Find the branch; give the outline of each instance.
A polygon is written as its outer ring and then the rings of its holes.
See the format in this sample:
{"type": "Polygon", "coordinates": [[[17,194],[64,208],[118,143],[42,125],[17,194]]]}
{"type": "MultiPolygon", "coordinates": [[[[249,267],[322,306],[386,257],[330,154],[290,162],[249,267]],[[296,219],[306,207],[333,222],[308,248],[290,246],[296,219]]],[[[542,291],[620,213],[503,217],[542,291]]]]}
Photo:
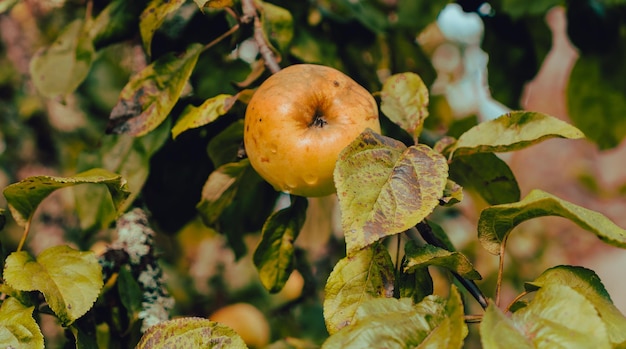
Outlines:
{"type": "Polygon", "coordinates": [[[278,63],[278,60],[270,46],[263,31],[262,25],[255,5],[254,4],[253,0],[242,0],[242,5],[243,15],[241,18],[241,23],[248,23],[253,22],[254,28],[254,34],[253,36],[258,48],[267,68],[273,73],[280,71],[281,69],[278,63]]]}
{"type": "MultiPolygon", "coordinates": [[[[480,289],[473,280],[466,279],[457,273],[453,271],[451,271],[452,274],[458,281],[477,301],[483,309],[486,309],[488,305],[488,301],[480,289]]],[[[445,245],[433,232],[431,228],[426,221],[422,221],[415,226],[417,230],[425,241],[430,244],[440,248],[447,249],[445,245]]]]}

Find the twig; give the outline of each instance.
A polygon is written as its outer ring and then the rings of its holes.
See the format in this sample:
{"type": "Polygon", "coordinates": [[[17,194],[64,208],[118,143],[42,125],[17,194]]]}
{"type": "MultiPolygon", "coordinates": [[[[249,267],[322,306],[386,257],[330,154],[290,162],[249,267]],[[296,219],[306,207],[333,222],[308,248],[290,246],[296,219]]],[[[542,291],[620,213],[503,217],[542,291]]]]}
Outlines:
{"type": "Polygon", "coordinates": [[[227,37],[231,35],[239,29],[240,26],[241,25],[237,24],[232,27],[229,30],[207,44],[205,45],[203,49],[204,51],[210,48],[220,42],[227,37]]]}
{"type": "MultiPolygon", "coordinates": [[[[452,274],[457,280],[477,301],[483,309],[486,309],[488,305],[488,301],[480,289],[473,280],[466,279],[457,273],[453,271],[451,271],[452,274]]],[[[415,227],[425,241],[430,244],[440,248],[447,249],[444,243],[438,238],[434,234],[431,228],[426,221],[419,222],[415,227]]]]}
{"type": "Polygon", "coordinates": [[[24,227],[24,231],[18,245],[16,252],[17,252],[21,251],[29,234],[30,227],[32,218],[32,214],[26,222],[24,227]]]}
{"type": "Polygon", "coordinates": [[[479,314],[477,315],[465,315],[465,322],[468,323],[479,323],[482,321],[483,315],[479,314]]]}
{"type": "Polygon", "coordinates": [[[509,235],[506,235],[503,240],[500,247],[499,259],[499,263],[497,279],[495,294],[495,302],[498,307],[500,304],[501,291],[502,285],[504,265],[504,258],[506,243],[508,236],[509,235]]]}
{"type": "Polygon", "coordinates": [[[252,20],[254,27],[254,32],[253,36],[258,48],[267,68],[273,73],[275,73],[281,70],[276,57],[269,44],[263,31],[262,25],[255,6],[253,0],[242,0],[242,5],[243,15],[241,18],[241,23],[250,23],[252,20]]]}
{"type": "Polygon", "coordinates": [[[506,307],[505,312],[510,312],[511,307],[518,301],[525,296],[531,292],[525,291],[524,291],[512,300],[508,306],[506,307]]]}

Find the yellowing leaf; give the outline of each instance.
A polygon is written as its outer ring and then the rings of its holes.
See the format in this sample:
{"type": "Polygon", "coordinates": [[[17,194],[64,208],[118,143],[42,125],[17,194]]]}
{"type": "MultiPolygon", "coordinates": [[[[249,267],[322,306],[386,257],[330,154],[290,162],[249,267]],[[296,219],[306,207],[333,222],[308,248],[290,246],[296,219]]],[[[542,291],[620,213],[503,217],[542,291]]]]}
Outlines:
{"type": "Polygon", "coordinates": [[[170,13],[174,12],[181,7],[185,0],[151,0],[140,16],[140,22],[139,24],[142,41],[144,48],[149,57],[151,54],[151,45],[154,34],[170,13]]]}
{"type": "Polygon", "coordinates": [[[341,259],[335,266],[328,279],[325,287],[324,316],[328,332],[332,334],[349,325],[354,321],[358,307],[368,300],[380,297],[393,297],[394,271],[393,263],[385,247],[380,244],[375,244],[368,248],[357,252],[354,256],[341,259]]]}
{"type": "Polygon", "coordinates": [[[293,202],[290,206],[274,213],[267,219],[262,229],[262,238],[254,253],[253,260],[258,270],[261,281],[267,290],[271,292],[277,292],[281,290],[294,269],[294,254],[295,250],[294,243],[305,221],[308,203],[306,199],[302,197],[292,197],[293,202]]]}
{"type": "Polygon", "coordinates": [[[220,167],[210,174],[203,188],[201,201],[198,203],[197,207],[205,223],[209,226],[213,225],[218,219],[221,214],[232,202],[238,190],[240,181],[247,171],[252,169],[249,160],[245,159],[239,162],[228,163],[220,167]]]}
{"type": "Polygon", "coordinates": [[[428,110],[428,89],[420,77],[420,76],[414,73],[402,73],[391,76],[384,82],[381,93],[381,111],[392,121],[404,129],[416,139],[421,133],[425,119],[429,115],[428,110]]]}
{"type": "Polygon", "coordinates": [[[514,349],[535,349],[529,338],[525,338],[518,330],[512,320],[508,317],[496,306],[491,302],[485,312],[480,327],[480,332],[481,342],[483,349],[499,349],[503,348],[514,349]]]}
{"type": "Polygon", "coordinates": [[[370,130],[365,132],[341,152],[334,176],[342,217],[342,225],[346,240],[348,256],[384,237],[399,233],[414,226],[425,218],[438,206],[447,183],[448,167],[445,157],[425,145],[418,145],[407,148],[397,140],[379,135],[370,130]]]}
{"type": "Polygon", "coordinates": [[[35,306],[27,307],[22,304],[14,297],[9,297],[4,300],[0,308],[0,348],[11,348],[44,349],[44,338],[38,325],[32,315],[35,306]]]}
{"type": "Polygon", "coordinates": [[[100,265],[93,252],[83,252],[75,250],[67,246],[55,246],[45,250],[35,259],[25,251],[15,252],[7,257],[4,272],[5,281],[13,288],[22,291],[40,291],[44,296],[49,306],[55,313],[63,325],[67,326],[86,313],[93,305],[96,300],[103,285],[103,279],[100,265]]]}
{"type": "Polygon", "coordinates": [[[160,323],[149,328],[144,334],[137,345],[135,349],[156,349],[179,348],[212,348],[247,349],[247,347],[242,339],[235,331],[224,325],[203,318],[191,317],[186,317],[167,321],[160,323]]]}
{"type": "Polygon", "coordinates": [[[464,343],[464,339],[468,334],[468,329],[465,320],[465,315],[463,303],[458,289],[453,285],[451,288],[450,296],[445,305],[445,312],[447,316],[440,322],[416,349],[434,349],[445,348],[447,349],[462,348],[464,343]]]}
{"type": "Polygon", "coordinates": [[[26,222],[30,219],[37,207],[49,194],[58,189],[85,183],[105,184],[109,191],[113,200],[114,206],[119,209],[130,193],[127,188],[126,182],[121,176],[102,169],[92,169],[70,177],[36,176],[27,178],[19,182],[12,184],[5,188],[3,192],[15,221],[21,226],[25,226],[26,222]]]}
{"type": "Polygon", "coordinates": [[[574,266],[558,266],[547,270],[538,277],[535,281],[525,284],[526,291],[532,291],[552,285],[565,285],[570,287],[591,302],[605,325],[612,345],[626,345],[626,318],[613,303],[609,295],[597,274],[591,270],[582,267],[574,266]]]}
{"type": "Polygon", "coordinates": [[[227,113],[234,104],[237,98],[238,97],[226,94],[221,94],[217,96],[206,100],[201,106],[197,107],[189,105],[184,110],[176,124],[172,129],[172,137],[175,138],[180,134],[186,130],[203,126],[212,122],[221,116],[227,113]]]}
{"type": "Polygon", "coordinates": [[[106,132],[119,134],[126,133],[136,136],[142,136],[158,127],[167,117],[179,98],[188,79],[196,65],[199,56],[203,49],[201,44],[194,43],[190,45],[184,53],[177,55],[170,53],[161,57],[132,77],[122,90],[118,102],[111,112],[106,132]]]}
{"type": "Polygon", "coordinates": [[[293,18],[290,12],[283,8],[270,3],[266,1],[261,1],[261,20],[266,37],[272,42],[276,44],[279,51],[284,52],[290,43],[294,35],[293,18]]]}
{"type": "Polygon", "coordinates": [[[550,138],[560,138],[577,139],[584,138],[584,134],[575,127],[554,117],[545,114],[534,112],[514,111],[501,116],[496,119],[478,124],[461,135],[454,146],[453,156],[467,155],[479,152],[505,152],[518,150],[550,138]]]}
{"type": "Polygon", "coordinates": [[[583,228],[593,233],[599,238],[610,245],[626,248],[626,230],[619,227],[605,216],[600,213],[576,205],[539,190],[533,190],[522,200],[518,202],[493,206],[484,209],[481,213],[478,224],[479,239],[484,248],[496,255],[500,253],[500,245],[512,229],[521,223],[529,219],[545,216],[559,216],[569,219],[583,228]]]}
{"type": "Polygon", "coordinates": [[[233,0],[194,0],[194,1],[200,9],[200,10],[204,10],[205,7],[217,9],[219,9],[233,6],[233,0]]]}
{"type": "Polygon", "coordinates": [[[519,310],[513,314],[512,319],[517,328],[521,330],[522,334],[533,343],[533,347],[538,349],[561,348],[588,348],[607,349],[612,347],[609,342],[606,327],[593,305],[583,296],[568,286],[552,284],[539,290],[529,305],[519,310]]]}
{"type": "Polygon", "coordinates": [[[406,262],[402,264],[406,273],[417,268],[422,268],[432,265],[441,267],[457,273],[467,279],[472,280],[480,280],[482,277],[474,268],[469,260],[462,253],[456,252],[451,252],[441,248],[428,244],[419,246],[411,241],[405,245],[406,262]]]}
{"type": "Polygon", "coordinates": [[[58,96],[63,96],[73,92],[86,78],[95,55],[95,49],[87,31],[84,27],[82,20],[75,20],[66,27],[54,43],[50,46],[39,50],[30,61],[30,71],[34,85],[45,96],[51,98],[58,96]]]}

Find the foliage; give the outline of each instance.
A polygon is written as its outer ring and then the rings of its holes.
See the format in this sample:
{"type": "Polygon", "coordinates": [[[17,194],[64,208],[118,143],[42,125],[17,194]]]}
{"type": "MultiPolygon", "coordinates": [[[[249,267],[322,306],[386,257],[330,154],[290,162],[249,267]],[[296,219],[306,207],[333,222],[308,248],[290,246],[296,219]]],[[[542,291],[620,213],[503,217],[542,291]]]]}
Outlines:
{"type": "MultiPolygon", "coordinates": [[[[434,21],[447,2],[326,0],[309,2],[254,0],[136,1],[91,1],[81,2],[0,1],[0,23],[34,30],[15,31],[20,40],[11,40],[3,28],[0,62],[0,89],[10,97],[0,100],[0,144],[1,175],[7,210],[0,208],[2,239],[2,303],[0,307],[0,343],[7,347],[43,348],[45,344],[81,348],[247,347],[249,337],[209,318],[212,311],[243,299],[262,310],[271,324],[271,348],[316,348],[413,347],[460,348],[474,341],[485,348],[584,347],[618,348],[626,346],[626,317],[616,308],[598,276],[588,268],[560,265],[547,269],[532,281],[519,280],[518,297],[509,305],[500,304],[507,240],[518,224],[544,215],[565,217],[612,247],[626,248],[626,231],[601,214],[537,189],[522,198],[515,175],[498,153],[518,151],[553,138],[578,140],[587,137],[602,149],[614,147],[624,139],[624,76],[609,69],[623,67],[625,21],[612,15],[625,9],[622,1],[596,1],[592,19],[606,22],[606,42],[589,43],[572,28],[568,32],[582,52],[568,85],[568,102],[574,125],[539,112],[519,110],[520,87],[536,72],[536,61],[543,59],[545,28],[533,25],[555,2],[493,1],[497,16],[483,19],[488,33],[483,46],[494,57],[488,62],[493,95],[515,109],[491,121],[460,125],[427,89],[435,78],[427,48],[415,44],[415,36],[434,21]],[[322,64],[341,69],[378,97],[383,133],[366,130],[340,153],[334,174],[341,235],[323,233],[322,225],[331,221],[331,210],[314,217],[320,201],[275,192],[252,168],[242,148],[245,107],[256,87],[271,74],[296,62],[322,64]],[[475,251],[455,248],[451,235],[437,223],[469,194],[483,204],[479,215],[475,251]],[[65,206],[57,207],[62,241],[45,236],[46,204],[59,199],[65,206]],[[496,277],[473,264],[485,251],[501,261],[496,277]],[[41,324],[52,316],[58,324],[56,335],[41,324]],[[313,230],[316,244],[303,242],[306,229],[313,230]],[[304,283],[293,293],[294,275],[300,275],[304,283]],[[513,27],[519,35],[513,39],[504,37],[513,27]],[[61,196],[72,190],[72,200],[61,196]]],[[[569,20],[585,20],[580,8],[588,1],[569,1],[569,20]]]]}

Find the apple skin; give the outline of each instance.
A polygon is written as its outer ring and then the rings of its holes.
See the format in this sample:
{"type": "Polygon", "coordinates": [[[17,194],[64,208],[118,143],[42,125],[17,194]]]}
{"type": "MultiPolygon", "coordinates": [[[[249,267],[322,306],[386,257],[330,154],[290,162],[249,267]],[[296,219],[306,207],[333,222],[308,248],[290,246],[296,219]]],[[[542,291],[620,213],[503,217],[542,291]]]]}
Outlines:
{"type": "Polygon", "coordinates": [[[271,76],[260,85],[253,95],[246,109],[244,128],[244,142],[246,153],[253,168],[277,190],[296,195],[310,197],[330,195],[336,191],[333,180],[333,173],[339,153],[362,132],[368,128],[380,133],[380,126],[376,101],[368,91],[342,72],[326,66],[311,64],[297,64],[285,68],[271,76]]]}

